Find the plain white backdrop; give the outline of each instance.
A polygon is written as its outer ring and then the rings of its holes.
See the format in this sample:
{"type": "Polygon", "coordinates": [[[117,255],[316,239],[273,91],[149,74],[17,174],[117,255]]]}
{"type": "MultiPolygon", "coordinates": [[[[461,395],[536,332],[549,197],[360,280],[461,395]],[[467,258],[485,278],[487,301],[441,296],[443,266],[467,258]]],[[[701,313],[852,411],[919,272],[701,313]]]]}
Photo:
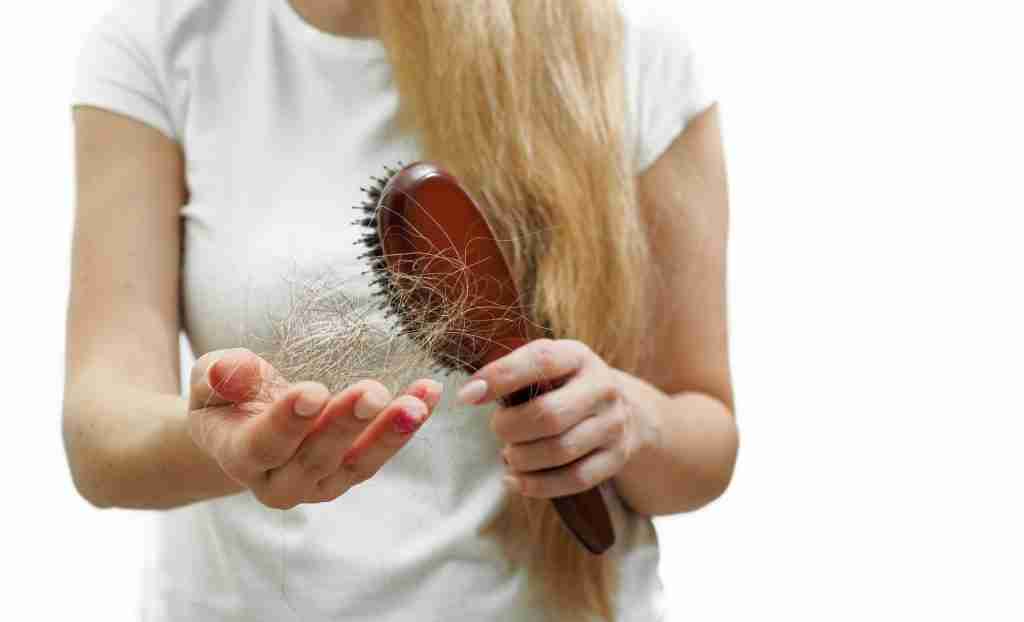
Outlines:
{"type": "MultiPolygon", "coordinates": [[[[679,9],[720,98],[731,184],[732,222],[729,271],[731,340],[742,448],[734,483],[724,498],[699,512],[657,520],[663,551],[662,573],[676,620],[1024,620],[1024,515],[1022,499],[1024,420],[1024,278],[1024,170],[1024,55],[1015,3],[1002,1],[794,1],[689,0],[679,9]]],[[[6,220],[0,231],[4,372],[9,400],[3,416],[0,568],[4,568],[0,620],[133,620],[136,615],[144,513],[94,510],[76,495],[67,472],[60,435],[64,334],[73,207],[72,137],[68,104],[74,58],[84,33],[111,1],[9,2],[0,35],[2,200],[6,220]]]]}

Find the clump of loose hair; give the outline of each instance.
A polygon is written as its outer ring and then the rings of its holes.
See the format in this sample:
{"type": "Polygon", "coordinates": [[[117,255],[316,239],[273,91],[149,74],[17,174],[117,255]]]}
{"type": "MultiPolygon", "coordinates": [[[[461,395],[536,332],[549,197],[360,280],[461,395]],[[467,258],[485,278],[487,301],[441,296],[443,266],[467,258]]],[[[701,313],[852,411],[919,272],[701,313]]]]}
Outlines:
{"type": "Polygon", "coordinates": [[[430,313],[407,303],[408,291],[397,289],[384,296],[380,293],[371,296],[359,282],[364,277],[351,277],[325,266],[315,273],[296,273],[286,278],[289,293],[285,311],[269,314],[267,323],[271,328],[269,335],[248,335],[247,342],[289,382],[310,380],[322,383],[333,394],[360,380],[373,379],[381,382],[394,394],[425,374],[447,371],[433,353],[438,348],[446,327],[456,324],[460,309],[454,305],[446,309],[444,314],[430,313]],[[423,317],[415,334],[403,327],[387,309],[408,305],[415,317],[423,317]]]}
{"type": "Polygon", "coordinates": [[[344,281],[326,269],[318,274],[290,280],[289,304],[284,315],[273,318],[271,335],[261,348],[263,357],[279,372],[291,381],[312,380],[323,383],[332,394],[361,379],[372,378],[384,382],[394,393],[402,380],[434,365],[428,353],[409,339],[397,333],[381,315],[378,301],[351,294],[344,281]]]}
{"type": "Polygon", "coordinates": [[[520,314],[517,303],[499,310],[485,293],[512,286],[507,283],[493,284],[493,277],[470,276],[471,268],[454,248],[435,248],[388,258],[402,261],[403,270],[394,270],[382,259],[378,245],[370,244],[371,268],[354,278],[328,265],[317,268],[315,273],[297,272],[284,278],[288,293],[284,314],[269,314],[265,324],[271,327],[269,336],[249,335],[245,338],[286,381],[316,380],[334,394],[358,380],[371,378],[382,382],[394,393],[426,373],[445,374],[459,370],[472,371],[483,355],[500,344],[495,337],[505,333],[504,324],[527,321],[539,332],[543,329],[520,314]],[[372,278],[369,289],[365,287],[366,277],[372,278]]]}

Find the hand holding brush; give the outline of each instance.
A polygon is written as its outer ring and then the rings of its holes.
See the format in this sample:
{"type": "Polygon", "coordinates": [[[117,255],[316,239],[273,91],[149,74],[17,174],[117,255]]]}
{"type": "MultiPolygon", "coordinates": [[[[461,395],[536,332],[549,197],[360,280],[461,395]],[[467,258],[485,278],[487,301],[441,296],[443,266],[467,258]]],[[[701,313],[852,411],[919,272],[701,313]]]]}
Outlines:
{"type": "Polygon", "coordinates": [[[460,390],[457,397],[461,402],[478,405],[497,400],[501,405],[492,415],[492,429],[505,444],[503,456],[510,472],[505,481],[517,493],[540,498],[560,498],[587,491],[619,472],[634,452],[639,434],[627,413],[620,386],[619,373],[583,343],[573,340],[540,338],[529,343],[480,368],[460,390]],[[505,404],[507,399],[532,386],[553,387],[528,401],[505,404]]]}
{"type": "Polygon", "coordinates": [[[608,510],[597,484],[613,464],[624,459],[622,416],[587,417],[603,402],[617,402],[613,372],[598,365],[598,359],[577,342],[549,340],[525,307],[500,244],[479,206],[453,176],[430,162],[417,162],[397,170],[386,168],[389,176],[369,187],[359,223],[367,230],[362,239],[383,309],[398,318],[402,331],[429,351],[441,367],[473,374],[474,380],[463,389],[462,398],[473,403],[498,399],[504,408],[495,415],[495,430],[513,445],[508,450],[508,463],[542,470],[552,466],[557,470],[512,478],[524,494],[549,495],[565,526],[587,550],[598,555],[613,546],[615,535],[608,510]],[[556,385],[570,376],[577,379],[556,390],[556,385]],[[590,451],[611,444],[615,449],[590,451]],[[560,403],[555,415],[550,408],[560,403]]]}

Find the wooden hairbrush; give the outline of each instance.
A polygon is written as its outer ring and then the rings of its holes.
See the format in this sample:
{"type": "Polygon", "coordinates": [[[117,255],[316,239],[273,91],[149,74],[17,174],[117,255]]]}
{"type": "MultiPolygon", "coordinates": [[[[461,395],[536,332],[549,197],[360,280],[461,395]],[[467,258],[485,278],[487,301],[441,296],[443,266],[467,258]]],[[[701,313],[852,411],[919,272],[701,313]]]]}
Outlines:
{"type": "MultiPolygon", "coordinates": [[[[387,177],[373,177],[374,184],[363,189],[368,199],[358,207],[363,213],[358,223],[367,229],[359,242],[369,249],[360,257],[369,260],[376,293],[388,315],[396,315],[403,332],[427,347],[440,367],[471,373],[532,340],[546,335],[545,329],[530,321],[502,251],[491,228],[478,206],[453,176],[430,162],[418,162],[396,169],[385,167],[387,177]]],[[[565,526],[590,553],[601,554],[614,544],[615,535],[608,510],[598,487],[582,493],[551,499],[565,526]]],[[[504,406],[517,406],[555,387],[549,384],[529,386],[500,400],[504,406]]]]}

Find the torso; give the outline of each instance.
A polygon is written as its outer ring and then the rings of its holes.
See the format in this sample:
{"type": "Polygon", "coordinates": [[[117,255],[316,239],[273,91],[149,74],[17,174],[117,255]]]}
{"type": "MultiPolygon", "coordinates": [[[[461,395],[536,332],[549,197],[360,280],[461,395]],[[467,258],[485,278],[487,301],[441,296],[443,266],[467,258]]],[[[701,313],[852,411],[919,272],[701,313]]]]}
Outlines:
{"type": "MultiPolygon", "coordinates": [[[[362,200],[361,186],[384,165],[418,160],[416,142],[401,132],[396,123],[397,101],[383,47],[378,42],[338,38],[313,30],[282,0],[193,0],[177,3],[168,40],[175,49],[168,62],[168,103],[184,148],[190,201],[181,211],[184,226],[182,288],[185,328],[195,354],[242,345],[261,352],[274,340],[274,317],[284,317],[295,302],[288,284],[328,275],[332,287],[364,311],[372,302],[351,207],[362,200]]],[[[456,407],[451,398],[462,377],[422,371],[446,383],[445,399],[414,440],[369,481],[334,502],[280,511],[265,508],[247,493],[159,514],[147,578],[147,620],[394,620],[447,618],[533,621],[546,619],[524,597],[525,576],[507,565],[497,544],[477,534],[502,507],[500,452],[485,409],[456,407]]],[[[658,619],[662,600],[656,540],[651,520],[633,514],[612,498],[622,564],[621,621],[658,619]]],[[[408,377],[384,379],[394,390],[408,377]]]]}

